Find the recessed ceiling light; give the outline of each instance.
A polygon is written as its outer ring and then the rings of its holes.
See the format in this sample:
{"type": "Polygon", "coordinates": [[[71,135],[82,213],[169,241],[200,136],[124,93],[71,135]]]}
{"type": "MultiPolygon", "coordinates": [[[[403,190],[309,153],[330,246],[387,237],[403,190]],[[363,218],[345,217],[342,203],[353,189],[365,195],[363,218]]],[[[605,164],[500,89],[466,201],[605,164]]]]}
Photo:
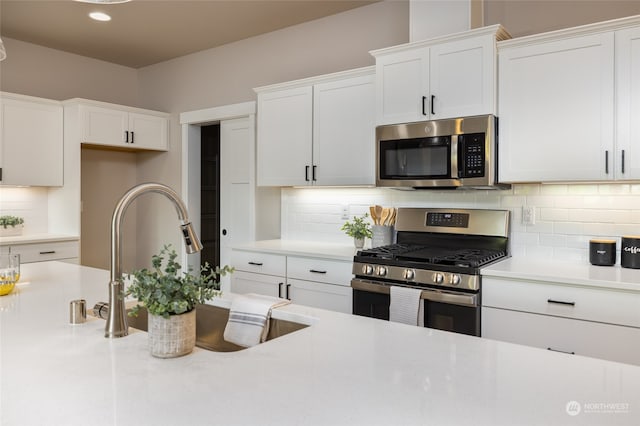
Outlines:
{"type": "Polygon", "coordinates": [[[80,2],[96,4],[112,4],[125,3],[130,1],[132,0],[76,0],[74,1],[80,2]]]}
{"type": "Polygon", "coordinates": [[[109,21],[112,19],[111,18],[108,14],[101,12],[91,12],[90,14],[89,12],[89,17],[95,20],[100,21],[109,21]]]}

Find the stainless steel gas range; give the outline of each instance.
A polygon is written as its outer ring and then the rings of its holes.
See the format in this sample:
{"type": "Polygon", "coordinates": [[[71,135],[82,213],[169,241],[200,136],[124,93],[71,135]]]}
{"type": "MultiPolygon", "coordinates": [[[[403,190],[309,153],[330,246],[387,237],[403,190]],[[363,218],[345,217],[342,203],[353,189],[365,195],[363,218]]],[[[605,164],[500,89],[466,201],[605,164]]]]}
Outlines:
{"type": "Polygon", "coordinates": [[[397,235],[395,244],[358,251],[354,258],[352,287],[353,291],[353,314],[388,320],[391,286],[402,286],[422,289],[421,298],[424,304],[424,325],[428,327],[472,335],[480,336],[481,268],[509,256],[509,211],[499,210],[424,208],[398,208],[396,226],[397,235]]]}

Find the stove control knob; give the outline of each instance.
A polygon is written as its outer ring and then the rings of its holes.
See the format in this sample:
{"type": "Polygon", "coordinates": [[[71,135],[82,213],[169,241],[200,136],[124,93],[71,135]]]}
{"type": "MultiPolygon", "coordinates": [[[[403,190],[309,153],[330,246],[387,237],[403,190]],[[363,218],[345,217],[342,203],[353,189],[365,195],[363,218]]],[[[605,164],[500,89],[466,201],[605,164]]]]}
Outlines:
{"type": "Polygon", "coordinates": [[[372,265],[367,264],[362,266],[362,270],[363,274],[368,275],[372,275],[374,271],[374,269],[372,265]]]}
{"type": "Polygon", "coordinates": [[[415,279],[415,270],[411,269],[405,269],[403,272],[403,278],[406,280],[411,280],[415,279]]]}
{"type": "Polygon", "coordinates": [[[378,266],[376,271],[378,276],[382,277],[386,276],[387,272],[387,267],[385,266],[378,266]]]}
{"type": "Polygon", "coordinates": [[[433,279],[434,283],[438,284],[442,284],[444,280],[444,278],[443,274],[439,273],[435,273],[433,277],[433,279]]]}
{"type": "Polygon", "coordinates": [[[456,286],[460,284],[461,280],[461,276],[458,274],[452,274],[451,279],[451,285],[456,286]]]}

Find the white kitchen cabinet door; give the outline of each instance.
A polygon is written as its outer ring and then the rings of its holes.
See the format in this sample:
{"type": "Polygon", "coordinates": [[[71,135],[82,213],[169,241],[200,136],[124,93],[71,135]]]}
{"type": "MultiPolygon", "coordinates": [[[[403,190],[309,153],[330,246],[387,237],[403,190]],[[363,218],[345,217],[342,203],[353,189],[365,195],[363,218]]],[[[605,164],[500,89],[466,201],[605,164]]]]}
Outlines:
{"type": "Polygon", "coordinates": [[[313,169],[314,185],[375,185],[375,150],[375,112],[373,106],[375,99],[374,74],[350,78],[315,85],[313,89],[313,169]]]}
{"type": "Polygon", "coordinates": [[[352,287],[291,279],[287,279],[286,295],[295,304],[319,308],[344,313],[351,314],[352,310],[352,287]]]}
{"type": "Polygon", "coordinates": [[[534,314],[508,310],[482,307],[482,337],[497,340],[537,347],[549,350],[604,359],[614,361],[640,365],[640,329],[636,328],[534,314]]]}
{"type": "Polygon", "coordinates": [[[136,113],[129,113],[128,130],[129,128],[129,144],[133,149],[138,149],[164,151],[168,151],[168,131],[169,123],[166,118],[151,115],[136,113]]]}
{"type": "Polygon", "coordinates": [[[429,48],[420,48],[381,55],[383,56],[376,57],[376,125],[400,123],[427,120],[429,116],[429,48]]]}
{"type": "Polygon", "coordinates": [[[168,151],[168,121],[166,117],[127,111],[126,109],[109,108],[93,105],[81,105],[82,142],[95,145],[100,145],[132,150],[145,150],[168,151]]]}
{"type": "Polygon", "coordinates": [[[57,186],[63,186],[63,107],[59,102],[50,100],[3,93],[0,97],[0,171],[0,185],[57,186]]]}
{"type": "Polygon", "coordinates": [[[285,297],[285,278],[283,277],[259,274],[241,271],[235,271],[231,277],[231,292],[239,294],[253,293],[276,297],[285,297]]]}
{"type": "Polygon", "coordinates": [[[257,109],[258,120],[257,127],[257,186],[303,186],[312,184],[312,143],[313,95],[311,86],[280,90],[271,92],[259,93],[257,109]]]}
{"type": "Polygon", "coordinates": [[[616,132],[616,152],[613,160],[615,165],[616,178],[622,180],[640,178],[640,51],[640,28],[625,29],[615,32],[616,56],[616,113],[617,119],[616,132]]]}
{"type": "Polygon", "coordinates": [[[496,57],[495,36],[490,35],[433,45],[430,50],[430,68],[429,72],[430,86],[429,110],[431,119],[439,119],[491,114],[496,114],[496,57]]]}
{"type": "Polygon", "coordinates": [[[508,47],[499,51],[499,142],[499,180],[506,183],[523,182],[582,181],[613,179],[614,173],[612,162],[614,142],[614,36],[611,31],[589,35],[508,47]]]}
{"type": "Polygon", "coordinates": [[[53,242],[30,243],[24,244],[15,244],[8,246],[0,246],[0,253],[4,254],[8,253],[19,254],[21,263],[28,263],[57,260],[71,260],[76,261],[79,257],[79,241],[55,241],[53,242]]]}

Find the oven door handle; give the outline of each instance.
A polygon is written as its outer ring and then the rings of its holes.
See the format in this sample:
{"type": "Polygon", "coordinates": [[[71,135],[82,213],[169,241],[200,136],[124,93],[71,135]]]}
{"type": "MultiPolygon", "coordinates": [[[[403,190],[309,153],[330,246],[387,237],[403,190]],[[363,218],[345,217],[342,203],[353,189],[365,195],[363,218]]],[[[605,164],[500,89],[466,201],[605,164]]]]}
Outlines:
{"type": "MultiPolygon", "coordinates": [[[[478,294],[471,294],[457,293],[445,291],[440,291],[429,289],[422,289],[421,299],[436,302],[454,304],[463,306],[474,307],[478,307],[478,294]]],[[[385,294],[390,294],[390,285],[372,281],[368,281],[357,279],[353,279],[351,282],[351,287],[356,290],[385,294]]]]}

